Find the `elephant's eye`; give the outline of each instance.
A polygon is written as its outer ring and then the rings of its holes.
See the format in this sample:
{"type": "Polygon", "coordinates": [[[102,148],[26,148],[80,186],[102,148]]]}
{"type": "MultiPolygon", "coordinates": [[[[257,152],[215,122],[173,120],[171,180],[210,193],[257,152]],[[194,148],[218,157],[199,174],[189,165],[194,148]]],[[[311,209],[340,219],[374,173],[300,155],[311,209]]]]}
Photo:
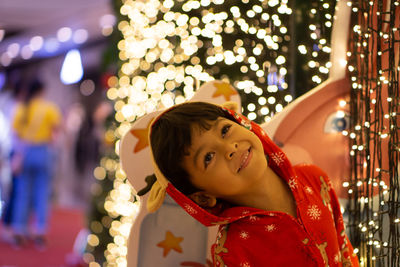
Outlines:
{"type": "Polygon", "coordinates": [[[349,115],[347,112],[341,111],[337,111],[329,115],[325,122],[324,128],[324,132],[327,133],[336,133],[341,132],[349,128],[349,115]]]}

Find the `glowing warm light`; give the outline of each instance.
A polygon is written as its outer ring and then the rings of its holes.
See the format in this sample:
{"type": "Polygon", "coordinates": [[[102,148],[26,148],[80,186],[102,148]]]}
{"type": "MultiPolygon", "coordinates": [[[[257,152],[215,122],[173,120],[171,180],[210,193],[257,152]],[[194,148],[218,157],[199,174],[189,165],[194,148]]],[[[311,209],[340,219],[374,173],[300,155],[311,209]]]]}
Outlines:
{"type": "Polygon", "coordinates": [[[336,112],[336,117],[339,118],[344,118],[345,116],[345,112],[340,110],[336,112]]]}
{"type": "Polygon", "coordinates": [[[89,35],[87,30],[85,29],[77,29],[73,34],[73,38],[72,36],[73,41],[77,44],[81,44],[87,41],[89,35]]]}
{"type": "Polygon", "coordinates": [[[306,46],[305,45],[302,45],[298,46],[298,49],[301,54],[306,54],[307,52],[306,46]]]}
{"type": "Polygon", "coordinates": [[[0,61],[3,66],[5,66],[5,67],[10,65],[12,61],[12,58],[7,54],[9,53],[3,53],[1,56],[0,61]]]}
{"type": "Polygon", "coordinates": [[[345,67],[347,64],[347,60],[343,59],[340,59],[339,62],[342,67],[345,67]]]}
{"type": "Polygon", "coordinates": [[[32,46],[26,45],[22,47],[21,52],[21,57],[24,59],[28,59],[32,58],[33,54],[33,51],[31,47],[32,46]]]}
{"type": "Polygon", "coordinates": [[[20,50],[20,45],[17,43],[13,43],[8,46],[7,51],[8,55],[12,58],[15,58],[18,54],[20,50]]]}
{"type": "Polygon", "coordinates": [[[57,32],[57,37],[58,41],[62,42],[66,42],[71,39],[72,35],[72,31],[71,28],[67,27],[62,27],[64,28],[60,28],[57,32]]]}
{"type": "Polygon", "coordinates": [[[37,51],[41,49],[44,43],[44,40],[42,36],[35,36],[31,38],[29,45],[31,50],[33,51],[37,51]]]}
{"type": "Polygon", "coordinates": [[[72,84],[77,82],[80,81],[83,76],[83,70],[80,53],[79,50],[73,49],[75,50],[71,50],[67,53],[63,63],[62,66],[60,74],[61,81],[65,84],[72,84]]]}
{"type": "Polygon", "coordinates": [[[339,102],[339,106],[343,108],[344,107],[345,107],[347,103],[346,102],[345,100],[340,100],[339,102]]]}

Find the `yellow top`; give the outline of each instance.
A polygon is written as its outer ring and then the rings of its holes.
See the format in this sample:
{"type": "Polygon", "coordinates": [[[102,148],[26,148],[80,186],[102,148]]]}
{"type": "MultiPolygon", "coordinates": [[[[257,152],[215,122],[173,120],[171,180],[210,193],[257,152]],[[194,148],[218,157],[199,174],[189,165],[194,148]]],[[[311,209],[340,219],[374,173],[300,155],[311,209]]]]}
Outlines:
{"type": "Polygon", "coordinates": [[[61,118],[61,114],[58,107],[54,104],[45,100],[38,98],[32,100],[28,105],[18,104],[16,108],[13,123],[13,128],[20,139],[29,143],[38,144],[48,143],[51,142],[54,128],[60,124],[61,118]]]}

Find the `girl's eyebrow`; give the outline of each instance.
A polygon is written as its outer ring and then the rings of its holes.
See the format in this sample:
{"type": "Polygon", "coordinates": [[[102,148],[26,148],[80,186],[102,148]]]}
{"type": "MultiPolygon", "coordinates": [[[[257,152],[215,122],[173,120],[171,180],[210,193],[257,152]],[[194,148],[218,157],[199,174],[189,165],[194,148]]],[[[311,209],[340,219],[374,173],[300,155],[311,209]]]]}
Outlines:
{"type": "Polygon", "coordinates": [[[221,122],[222,121],[226,118],[222,117],[218,117],[214,123],[211,128],[215,128],[219,129],[219,125],[221,122]]]}
{"type": "MultiPolygon", "coordinates": [[[[201,145],[195,152],[193,159],[193,164],[198,167],[197,162],[198,164],[198,158],[204,148],[204,145],[201,145]]],[[[212,128],[208,131],[211,131],[215,129],[219,129],[219,125],[224,118],[222,117],[218,117],[211,127],[212,128]]]]}

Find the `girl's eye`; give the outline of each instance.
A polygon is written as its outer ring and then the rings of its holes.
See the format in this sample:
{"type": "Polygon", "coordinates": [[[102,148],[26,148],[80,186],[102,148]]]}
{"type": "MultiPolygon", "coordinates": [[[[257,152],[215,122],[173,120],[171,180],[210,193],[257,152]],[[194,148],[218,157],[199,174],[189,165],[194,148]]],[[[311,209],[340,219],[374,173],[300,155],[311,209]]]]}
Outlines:
{"type": "Polygon", "coordinates": [[[211,161],[213,158],[215,154],[214,152],[209,152],[205,155],[204,160],[204,167],[207,168],[207,167],[211,162],[211,161]]]}
{"type": "Polygon", "coordinates": [[[228,125],[224,125],[221,130],[221,136],[224,138],[226,134],[227,134],[229,130],[232,125],[230,124],[226,124],[228,125]]]}

